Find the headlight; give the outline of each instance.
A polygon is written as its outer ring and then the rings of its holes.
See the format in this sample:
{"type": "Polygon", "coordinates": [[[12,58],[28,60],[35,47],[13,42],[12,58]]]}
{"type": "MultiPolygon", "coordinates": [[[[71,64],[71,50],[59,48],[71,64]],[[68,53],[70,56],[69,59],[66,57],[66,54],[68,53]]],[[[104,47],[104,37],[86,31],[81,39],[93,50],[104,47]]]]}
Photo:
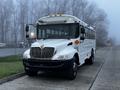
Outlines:
{"type": "Polygon", "coordinates": [[[68,59],[68,56],[66,55],[62,55],[57,57],[59,58],[57,59],[68,59]]]}
{"type": "Polygon", "coordinates": [[[26,59],[30,58],[30,55],[24,54],[23,57],[23,59],[26,59]]]}
{"type": "Polygon", "coordinates": [[[66,60],[71,58],[67,55],[60,55],[53,58],[55,60],[66,60]]]}

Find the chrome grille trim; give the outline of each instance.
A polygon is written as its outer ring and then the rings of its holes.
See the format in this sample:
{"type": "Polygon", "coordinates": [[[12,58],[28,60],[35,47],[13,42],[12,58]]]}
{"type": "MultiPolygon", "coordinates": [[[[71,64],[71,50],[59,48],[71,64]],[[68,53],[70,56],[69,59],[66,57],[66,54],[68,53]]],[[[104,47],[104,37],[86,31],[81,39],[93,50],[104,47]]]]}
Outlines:
{"type": "Polygon", "coordinates": [[[46,47],[42,48],[38,47],[32,47],[30,51],[30,54],[31,58],[42,58],[40,59],[44,58],[42,59],[47,58],[52,58],[54,53],[54,48],[52,47],[46,47]]]}

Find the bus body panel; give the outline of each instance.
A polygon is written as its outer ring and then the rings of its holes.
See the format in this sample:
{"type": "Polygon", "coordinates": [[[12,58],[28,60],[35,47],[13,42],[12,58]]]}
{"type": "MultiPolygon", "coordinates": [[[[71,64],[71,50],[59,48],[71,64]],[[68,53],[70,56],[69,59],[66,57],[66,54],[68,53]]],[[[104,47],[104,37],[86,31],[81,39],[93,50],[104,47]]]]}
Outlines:
{"type": "MultiPolygon", "coordinates": [[[[71,65],[73,62],[75,56],[79,63],[76,63],[80,65],[84,64],[86,59],[90,58],[93,49],[95,54],[96,44],[96,36],[95,32],[93,28],[88,26],[88,25],[79,19],[73,16],[69,15],[55,15],[53,16],[49,16],[41,18],[37,21],[37,25],[35,25],[37,28],[37,32],[36,30],[37,35],[42,35],[41,36],[41,38],[36,38],[38,39],[33,43],[32,42],[30,49],[26,50],[23,55],[23,60],[25,68],[26,69],[31,69],[31,68],[35,70],[40,69],[38,70],[51,69],[56,68],[56,69],[64,67],[71,66],[71,65]],[[68,25],[68,28],[66,27],[67,30],[71,29],[71,30],[73,29],[69,28],[72,24],[79,24],[79,30],[76,25],[76,28],[73,30],[78,30],[77,34],[80,36],[76,38],[69,38],[71,37],[66,38],[62,37],[62,35],[68,35],[67,33],[69,32],[65,31],[63,31],[61,30],[65,28],[61,26],[60,29],[57,27],[51,27],[54,25],[68,25]],[[83,40],[81,40],[81,27],[85,29],[85,39],[83,40]],[[63,38],[48,38],[51,35],[61,35],[61,37],[63,38]],[[38,33],[41,29],[41,33],[39,34],[38,33]],[[45,37],[45,34],[47,38],[42,38],[42,37],[45,37]],[[54,30],[56,28],[59,30],[54,30]],[[49,25],[48,27],[47,29],[47,25],[49,25]],[[69,24],[70,22],[70,26],[69,24]],[[70,65],[68,65],[69,63],[70,65]],[[60,32],[57,32],[58,31],[60,32]]],[[[34,35],[33,33],[32,35],[34,35]]]]}

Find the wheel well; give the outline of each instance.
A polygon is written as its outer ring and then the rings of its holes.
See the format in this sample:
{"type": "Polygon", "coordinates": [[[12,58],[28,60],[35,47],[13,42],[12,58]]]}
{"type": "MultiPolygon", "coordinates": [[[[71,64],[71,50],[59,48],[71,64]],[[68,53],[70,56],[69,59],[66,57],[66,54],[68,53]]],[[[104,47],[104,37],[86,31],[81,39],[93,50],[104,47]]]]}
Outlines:
{"type": "Polygon", "coordinates": [[[91,55],[94,54],[94,49],[92,47],[91,51],[91,55]]]}
{"type": "Polygon", "coordinates": [[[79,59],[79,57],[77,53],[74,55],[76,57],[76,61],[75,62],[79,65],[80,64],[79,59]]]}
{"type": "Polygon", "coordinates": [[[92,48],[91,51],[92,52],[96,51],[92,48]]]}
{"type": "Polygon", "coordinates": [[[91,51],[93,52],[94,51],[93,47],[91,51]]]}

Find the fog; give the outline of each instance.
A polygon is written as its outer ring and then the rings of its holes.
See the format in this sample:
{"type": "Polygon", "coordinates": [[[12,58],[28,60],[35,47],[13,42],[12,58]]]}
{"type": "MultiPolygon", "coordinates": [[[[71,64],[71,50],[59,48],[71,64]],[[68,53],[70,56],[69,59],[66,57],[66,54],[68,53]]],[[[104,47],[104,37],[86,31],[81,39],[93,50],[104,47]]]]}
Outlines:
{"type": "Polygon", "coordinates": [[[119,0],[92,0],[92,2],[98,3],[96,4],[100,7],[99,8],[105,9],[104,10],[106,13],[108,17],[109,23],[109,30],[108,28],[109,36],[113,38],[114,38],[117,44],[120,44],[120,32],[119,28],[120,24],[120,9],[119,11],[120,7],[120,4],[119,6],[120,2],[119,0]]]}
{"type": "MultiPolygon", "coordinates": [[[[96,40],[97,46],[101,46],[114,45],[114,43],[113,39],[109,38],[108,35],[108,30],[109,32],[109,36],[114,37],[115,37],[116,34],[115,33],[118,25],[116,23],[111,23],[112,22],[110,18],[111,18],[111,13],[109,8],[105,8],[105,6],[106,6],[104,2],[98,0],[97,3],[98,5],[95,4],[90,1],[86,0],[61,0],[61,2],[59,2],[59,0],[18,0],[2,0],[0,4],[0,42],[5,43],[6,43],[7,46],[12,47],[18,47],[21,42],[27,43],[28,40],[25,38],[26,34],[25,29],[25,24],[33,23],[33,24],[41,17],[58,13],[69,14],[77,17],[88,24],[90,26],[91,26],[95,27],[96,31],[96,40]],[[105,9],[106,13],[101,9],[101,8],[105,9]],[[115,29],[112,33],[113,28],[115,28],[115,29]],[[107,18],[106,14],[107,12],[108,16],[107,18]],[[112,29],[111,26],[115,26],[116,27],[112,27],[112,29]],[[110,22],[110,25],[108,23],[110,22]],[[110,28],[108,28],[109,26],[110,28]]],[[[119,39],[116,36],[117,40],[119,39]]],[[[114,19],[115,21],[115,18],[114,19]]],[[[117,18],[116,19],[117,21],[117,18]]]]}

